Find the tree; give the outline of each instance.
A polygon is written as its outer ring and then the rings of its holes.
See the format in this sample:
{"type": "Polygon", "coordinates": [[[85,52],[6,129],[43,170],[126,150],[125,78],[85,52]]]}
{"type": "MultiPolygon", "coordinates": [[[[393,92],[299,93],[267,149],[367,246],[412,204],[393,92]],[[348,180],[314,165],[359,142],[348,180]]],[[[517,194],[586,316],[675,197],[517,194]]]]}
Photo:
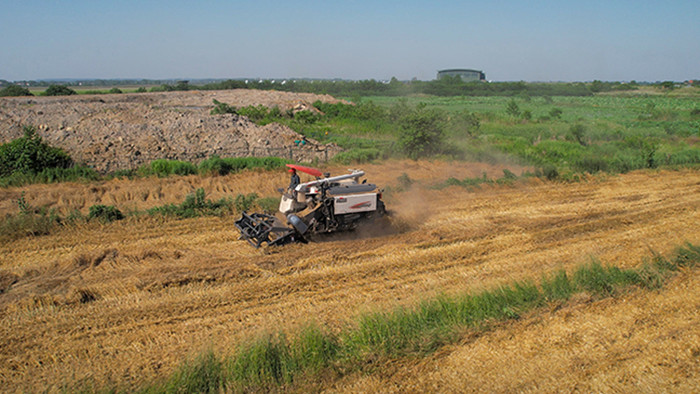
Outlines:
{"type": "Polygon", "coordinates": [[[45,92],[46,97],[47,96],[56,96],[73,95],[77,94],[74,90],[67,87],[68,86],[60,85],[50,85],[45,92]]]}
{"type": "Polygon", "coordinates": [[[401,131],[399,137],[399,145],[410,158],[415,160],[420,157],[437,153],[441,151],[444,137],[444,125],[446,116],[442,111],[435,109],[426,109],[424,104],[419,104],[416,109],[400,121],[401,131]]]}
{"type": "Polygon", "coordinates": [[[26,88],[14,84],[6,87],[0,90],[0,97],[7,97],[28,96],[33,96],[33,94],[26,88]]]}
{"type": "Polygon", "coordinates": [[[73,162],[69,155],[61,149],[50,146],[42,141],[41,137],[36,134],[36,130],[32,127],[26,126],[24,129],[24,136],[16,139],[6,144],[0,145],[0,176],[8,176],[16,172],[29,174],[34,173],[38,173],[47,168],[67,168],[71,166],[73,162]]]}

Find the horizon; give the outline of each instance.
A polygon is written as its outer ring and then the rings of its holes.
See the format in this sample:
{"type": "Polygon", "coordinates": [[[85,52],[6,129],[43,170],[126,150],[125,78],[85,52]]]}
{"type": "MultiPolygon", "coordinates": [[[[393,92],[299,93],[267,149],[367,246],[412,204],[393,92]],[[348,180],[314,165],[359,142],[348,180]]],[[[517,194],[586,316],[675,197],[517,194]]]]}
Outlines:
{"type": "MultiPolygon", "coordinates": [[[[303,77],[274,77],[270,78],[264,77],[246,77],[202,78],[137,78],[45,78],[26,80],[7,80],[0,78],[0,81],[5,81],[12,84],[27,83],[72,83],[87,82],[88,86],[100,86],[98,85],[91,85],[88,83],[97,81],[112,82],[136,83],[142,81],[146,82],[167,83],[183,81],[193,84],[202,84],[220,82],[229,80],[240,81],[271,81],[274,83],[278,82],[301,81],[332,81],[349,82],[372,81],[388,83],[391,79],[371,79],[373,78],[359,79],[325,78],[303,77]]],[[[666,82],[681,83],[685,83],[700,80],[700,78],[688,78],[681,80],[664,80],[648,81],[626,80],[597,80],[575,81],[540,81],[506,80],[501,81],[491,80],[480,81],[483,83],[515,83],[519,82],[535,84],[568,84],[601,82],[606,83],[634,83],[642,85],[652,85],[666,82]]],[[[430,80],[419,80],[415,79],[405,80],[396,79],[403,83],[415,81],[426,82],[437,80],[437,78],[430,80]]],[[[35,87],[40,86],[44,85],[35,85],[35,87]]]]}
{"type": "Polygon", "coordinates": [[[89,80],[115,80],[278,79],[278,75],[295,75],[297,79],[388,80],[392,77],[402,80],[434,80],[438,70],[449,68],[470,68],[484,71],[488,80],[499,82],[684,81],[700,76],[700,24],[696,23],[700,10],[698,1],[678,0],[664,3],[625,0],[607,1],[597,0],[563,7],[558,2],[542,0],[531,2],[508,0],[495,4],[478,2],[440,1],[328,2],[308,1],[294,4],[264,0],[253,3],[215,0],[200,4],[174,0],[130,1],[107,3],[78,0],[68,3],[31,0],[4,5],[7,20],[0,26],[0,43],[5,55],[0,60],[0,80],[27,81],[70,79],[89,80]]]}

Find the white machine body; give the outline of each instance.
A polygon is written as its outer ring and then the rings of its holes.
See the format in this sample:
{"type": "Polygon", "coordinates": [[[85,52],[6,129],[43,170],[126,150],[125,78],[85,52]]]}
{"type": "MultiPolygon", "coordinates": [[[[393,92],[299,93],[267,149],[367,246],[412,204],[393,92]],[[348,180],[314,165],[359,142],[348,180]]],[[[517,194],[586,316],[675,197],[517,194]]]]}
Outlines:
{"type": "Polygon", "coordinates": [[[334,196],[334,208],[335,214],[344,214],[375,211],[377,208],[377,193],[369,193],[366,194],[334,196]]]}

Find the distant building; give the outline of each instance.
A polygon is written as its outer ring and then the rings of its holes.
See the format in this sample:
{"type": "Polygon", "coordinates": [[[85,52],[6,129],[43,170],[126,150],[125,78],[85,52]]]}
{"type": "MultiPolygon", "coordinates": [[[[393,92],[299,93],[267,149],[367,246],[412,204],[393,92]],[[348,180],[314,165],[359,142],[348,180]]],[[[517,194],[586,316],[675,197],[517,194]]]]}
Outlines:
{"type": "Polygon", "coordinates": [[[470,69],[447,69],[438,71],[437,78],[438,80],[446,76],[456,76],[460,77],[463,81],[467,82],[474,81],[481,81],[485,80],[485,73],[482,71],[470,69]]]}

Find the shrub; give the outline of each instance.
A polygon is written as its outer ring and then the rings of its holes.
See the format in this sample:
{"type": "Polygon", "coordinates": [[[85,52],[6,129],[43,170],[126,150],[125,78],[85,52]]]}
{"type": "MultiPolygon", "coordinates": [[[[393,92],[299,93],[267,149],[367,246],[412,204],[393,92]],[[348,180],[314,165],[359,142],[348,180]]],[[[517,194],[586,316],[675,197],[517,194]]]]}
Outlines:
{"type": "Polygon", "coordinates": [[[576,170],[583,172],[587,172],[591,174],[599,172],[603,172],[608,170],[608,162],[604,158],[596,156],[587,156],[578,160],[575,165],[576,170]]]}
{"type": "Polygon", "coordinates": [[[8,97],[29,96],[33,96],[33,94],[26,88],[13,84],[0,89],[0,97],[8,97]]]}
{"type": "Polygon", "coordinates": [[[472,113],[467,110],[462,110],[453,117],[450,122],[450,127],[459,135],[465,134],[471,136],[475,135],[480,128],[481,124],[476,114],[472,113]]]}
{"type": "Polygon", "coordinates": [[[78,94],[73,89],[66,87],[68,86],[58,85],[50,85],[44,93],[47,96],[58,96],[73,95],[78,94]]]}
{"type": "Polygon", "coordinates": [[[108,93],[113,94],[120,94],[124,92],[120,89],[116,87],[109,89],[108,93]]]}
{"type": "Polygon", "coordinates": [[[89,208],[88,220],[98,219],[103,222],[110,222],[124,219],[124,216],[122,212],[113,206],[98,205],[94,205],[89,208]]]}
{"type": "Polygon", "coordinates": [[[236,114],[238,113],[236,107],[230,105],[226,103],[219,102],[218,100],[214,99],[213,98],[213,102],[215,106],[210,112],[211,115],[224,114],[236,114]]]}
{"type": "Polygon", "coordinates": [[[510,100],[506,106],[506,114],[514,118],[516,118],[520,116],[520,109],[517,103],[513,98],[512,100],[510,100]]]}
{"type": "Polygon", "coordinates": [[[563,112],[560,108],[552,108],[549,113],[549,116],[553,119],[560,119],[563,112]]]}
{"type": "Polygon", "coordinates": [[[238,114],[244,116],[248,117],[251,121],[256,122],[262,121],[264,119],[269,116],[269,109],[265,106],[261,104],[255,106],[249,106],[240,108],[237,110],[238,114]]]}
{"type": "Polygon", "coordinates": [[[555,180],[559,177],[559,173],[556,167],[552,165],[545,165],[544,167],[536,169],[535,175],[538,177],[543,177],[551,181],[551,180],[555,180]]]}
{"type": "Polygon", "coordinates": [[[27,125],[24,129],[24,136],[14,140],[6,144],[0,145],[0,176],[4,177],[9,176],[15,173],[30,174],[35,174],[50,168],[67,168],[71,166],[73,162],[69,155],[59,148],[52,147],[42,141],[41,137],[36,134],[36,129],[27,125]]]}
{"type": "Polygon", "coordinates": [[[511,171],[508,169],[503,169],[503,173],[504,173],[503,179],[509,180],[513,180],[517,179],[517,175],[516,175],[511,171]]]}
{"type": "Polygon", "coordinates": [[[581,146],[585,146],[587,145],[585,140],[586,130],[585,126],[580,124],[577,124],[570,127],[570,132],[573,137],[581,146]]]}
{"type": "Polygon", "coordinates": [[[401,131],[399,137],[399,145],[408,156],[413,159],[437,153],[441,151],[444,137],[444,121],[446,117],[443,112],[435,109],[426,109],[424,105],[420,105],[411,113],[400,121],[401,131]]]}
{"type": "Polygon", "coordinates": [[[239,212],[247,211],[251,208],[258,198],[258,194],[254,193],[247,194],[249,195],[239,194],[234,198],[234,208],[239,212]]]}
{"type": "Polygon", "coordinates": [[[294,115],[294,119],[297,121],[301,123],[308,124],[312,124],[316,122],[320,119],[320,116],[308,110],[304,110],[300,111],[297,111],[294,115]]]}

